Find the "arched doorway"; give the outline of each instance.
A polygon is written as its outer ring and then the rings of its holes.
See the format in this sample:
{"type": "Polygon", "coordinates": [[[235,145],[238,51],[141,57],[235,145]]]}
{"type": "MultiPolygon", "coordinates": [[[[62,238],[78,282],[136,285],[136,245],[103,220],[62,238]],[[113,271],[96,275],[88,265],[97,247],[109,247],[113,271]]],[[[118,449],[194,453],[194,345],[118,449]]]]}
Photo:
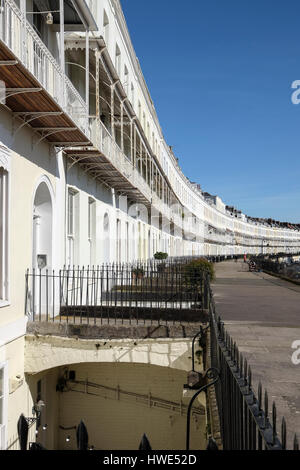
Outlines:
{"type": "Polygon", "coordinates": [[[33,248],[32,252],[33,256],[32,263],[34,269],[51,269],[52,265],[52,260],[53,252],[52,254],[53,226],[53,212],[52,199],[48,184],[43,180],[38,186],[35,193],[33,208],[33,248]]]}

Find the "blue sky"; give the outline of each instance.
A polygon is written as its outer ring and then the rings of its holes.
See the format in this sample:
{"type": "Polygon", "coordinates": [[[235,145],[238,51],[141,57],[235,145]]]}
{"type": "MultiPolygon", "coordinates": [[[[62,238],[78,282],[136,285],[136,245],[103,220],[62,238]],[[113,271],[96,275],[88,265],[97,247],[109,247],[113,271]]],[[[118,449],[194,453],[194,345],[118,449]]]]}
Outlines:
{"type": "Polygon", "coordinates": [[[204,190],[221,196],[226,203],[234,205],[249,215],[261,217],[271,217],[278,220],[300,222],[300,105],[293,105],[291,101],[291,83],[300,78],[300,2],[296,0],[187,0],[152,0],[148,2],[137,0],[121,0],[131,37],[155,106],[166,141],[172,146],[184,172],[191,180],[199,182],[204,190]]]}

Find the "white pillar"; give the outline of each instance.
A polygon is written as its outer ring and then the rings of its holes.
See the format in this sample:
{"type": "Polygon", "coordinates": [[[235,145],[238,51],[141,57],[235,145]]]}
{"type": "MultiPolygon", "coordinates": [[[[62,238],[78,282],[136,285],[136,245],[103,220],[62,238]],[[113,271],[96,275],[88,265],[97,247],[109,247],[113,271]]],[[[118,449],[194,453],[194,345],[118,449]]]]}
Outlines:
{"type": "Polygon", "coordinates": [[[21,48],[22,58],[23,62],[25,62],[26,56],[26,42],[25,44],[26,38],[26,0],[20,0],[20,8],[22,16],[21,36],[21,48]]]}
{"type": "MultiPolygon", "coordinates": [[[[89,32],[90,31],[86,30],[86,96],[87,114],[87,119],[89,119],[89,32]]],[[[98,86],[98,84],[95,85],[98,86]]]]}
{"type": "Polygon", "coordinates": [[[64,108],[66,104],[66,100],[65,73],[65,59],[64,38],[64,1],[60,0],[60,52],[60,63],[61,69],[63,73],[62,94],[62,100],[63,106],[64,108]]]}

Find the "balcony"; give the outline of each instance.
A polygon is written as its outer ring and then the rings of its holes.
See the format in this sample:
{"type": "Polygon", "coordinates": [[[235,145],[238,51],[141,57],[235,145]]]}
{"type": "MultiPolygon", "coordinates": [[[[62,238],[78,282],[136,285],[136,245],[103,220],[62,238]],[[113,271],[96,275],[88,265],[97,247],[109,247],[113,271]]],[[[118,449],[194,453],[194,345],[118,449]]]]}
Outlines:
{"type": "Polygon", "coordinates": [[[51,143],[63,146],[72,143],[90,144],[88,134],[88,112],[86,104],[28,21],[24,19],[20,10],[12,0],[3,0],[0,16],[0,78],[6,85],[6,104],[17,116],[42,133],[42,138],[46,138],[51,143]]]}

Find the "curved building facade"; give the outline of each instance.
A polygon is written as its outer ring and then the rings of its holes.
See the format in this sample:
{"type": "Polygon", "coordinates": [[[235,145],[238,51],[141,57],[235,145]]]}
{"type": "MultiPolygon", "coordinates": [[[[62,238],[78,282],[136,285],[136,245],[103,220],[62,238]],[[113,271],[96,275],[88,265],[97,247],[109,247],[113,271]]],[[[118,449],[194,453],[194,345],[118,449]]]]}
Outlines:
{"type": "Polygon", "coordinates": [[[17,441],[16,423],[21,413],[31,417],[33,401],[43,392],[42,378],[37,377],[37,390],[28,388],[24,364],[25,335],[27,319],[24,315],[25,271],[56,272],[64,266],[89,266],[118,261],[127,262],[152,258],[155,252],[162,251],[174,256],[291,252],[300,251],[300,225],[251,218],[228,206],[218,197],[203,192],[198,184],[190,182],[184,175],[172,150],[165,141],[152,100],[132,44],[119,0],[2,0],[0,8],[0,316],[0,448],[14,449],[17,441]]]}
{"type": "MultiPolygon", "coordinates": [[[[99,84],[99,89],[95,90],[96,101],[90,93],[90,115],[97,114],[89,123],[89,137],[103,156],[113,166],[113,173],[107,165],[107,172],[94,161],[90,166],[74,151],[72,156],[85,171],[89,170],[115,190],[117,218],[115,234],[117,248],[111,247],[111,254],[114,260],[125,261],[138,258],[145,259],[151,257],[155,251],[164,251],[173,256],[202,254],[207,255],[224,255],[248,253],[267,253],[297,251],[300,245],[299,227],[274,221],[251,218],[232,207],[227,207],[220,198],[203,192],[198,184],[192,183],[185,177],[173,152],[164,139],[153,103],[132,44],[121,7],[120,1],[106,1],[97,2],[90,1],[89,5],[98,30],[89,33],[89,70],[99,84]],[[118,181],[113,180],[112,173],[118,181]]],[[[79,73],[75,64],[83,63],[86,58],[87,36],[78,32],[66,34],[66,52],[69,77],[80,92],[78,81],[79,73]]],[[[90,82],[90,90],[96,87],[90,82]]]]}

